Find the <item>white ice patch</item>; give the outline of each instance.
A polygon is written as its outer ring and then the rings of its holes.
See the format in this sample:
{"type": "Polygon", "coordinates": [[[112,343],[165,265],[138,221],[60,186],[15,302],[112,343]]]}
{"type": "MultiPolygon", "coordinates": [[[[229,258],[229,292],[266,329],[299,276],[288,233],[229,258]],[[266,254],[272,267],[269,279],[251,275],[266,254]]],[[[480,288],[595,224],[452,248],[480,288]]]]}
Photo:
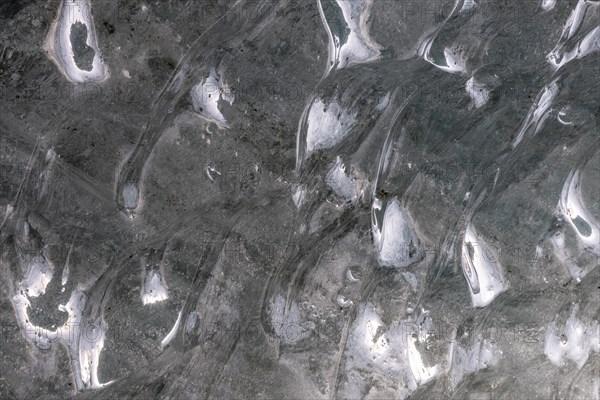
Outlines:
{"type": "Polygon", "coordinates": [[[382,111],[384,110],[388,107],[390,100],[390,92],[388,92],[379,102],[376,107],[377,112],[378,111],[382,111]]]}
{"type": "Polygon", "coordinates": [[[350,174],[347,170],[348,169],[342,161],[340,157],[338,156],[335,163],[327,174],[325,180],[328,186],[340,197],[347,203],[355,204],[363,194],[362,182],[354,176],[350,174]]]}
{"type": "Polygon", "coordinates": [[[34,256],[29,265],[29,269],[27,274],[25,287],[29,297],[37,297],[45,293],[46,288],[48,284],[52,279],[54,272],[52,268],[43,256],[34,256]]]}
{"type": "Polygon", "coordinates": [[[414,273],[408,272],[403,272],[402,274],[406,281],[413,290],[416,290],[418,286],[418,281],[417,277],[414,273]]]}
{"type": "Polygon", "coordinates": [[[558,207],[562,215],[569,223],[577,235],[578,238],[584,246],[595,254],[600,255],[600,227],[598,221],[595,221],[592,215],[586,208],[581,199],[580,178],[580,172],[578,169],[570,172],[563,187],[558,207]]]}
{"type": "Polygon", "coordinates": [[[306,198],[307,194],[307,190],[305,186],[301,185],[299,185],[296,189],[292,196],[294,203],[297,208],[300,208],[301,206],[304,202],[306,198]]]}
{"type": "Polygon", "coordinates": [[[314,151],[331,147],[340,142],[349,132],[356,119],[356,113],[351,113],[341,108],[337,101],[333,101],[327,105],[322,100],[318,99],[312,105],[309,112],[306,142],[306,154],[307,156],[314,151]]]}
{"type": "Polygon", "coordinates": [[[543,0],[541,6],[544,11],[548,11],[553,10],[556,4],[556,0],[543,0]]]}
{"type": "Polygon", "coordinates": [[[427,367],[423,361],[420,353],[417,349],[415,344],[416,340],[414,337],[410,336],[408,338],[408,358],[410,367],[417,384],[419,385],[427,383],[439,374],[441,369],[439,365],[427,367]]]}
{"type": "Polygon", "coordinates": [[[234,100],[234,96],[226,85],[225,86],[214,68],[211,69],[208,77],[193,88],[191,92],[192,102],[194,110],[202,117],[210,121],[216,123],[219,127],[226,128],[230,127],[219,109],[219,100],[227,101],[231,105],[234,100]]]}
{"type": "Polygon", "coordinates": [[[550,107],[552,104],[559,91],[559,87],[556,79],[544,88],[541,94],[535,103],[530,109],[522,126],[517,136],[512,145],[513,148],[517,146],[522,140],[528,131],[532,130],[532,135],[537,134],[542,127],[546,119],[549,115],[550,107]]]}
{"type": "Polygon", "coordinates": [[[471,9],[477,5],[477,4],[475,0],[464,0],[463,5],[460,11],[461,12],[463,12],[471,9]]]}
{"type": "MultiPolygon", "coordinates": [[[[372,305],[368,304],[360,306],[348,340],[348,349],[355,354],[357,361],[361,360],[365,362],[373,363],[375,367],[384,370],[388,367],[391,368],[400,368],[395,363],[391,362],[390,345],[387,335],[388,331],[378,313],[372,305]]],[[[401,339],[398,344],[402,343],[401,339]]]]}
{"type": "Polygon", "coordinates": [[[597,320],[588,325],[581,322],[576,316],[578,309],[578,305],[575,305],[571,311],[571,313],[563,328],[558,328],[556,320],[549,324],[546,332],[544,353],[553,364],[560,367],[564,365],[567,359],[572,361],[577,365],[578,369],[582,368],[588,358],[590,351],[600,352],[600,326],[597,320]]]}
{"type": "Polygon", "coordinates": [[[334,0],[337,4],[338,10],[342,14],[344,21],[343,26],[336,26],[335,23],[340,21],[332,21],[331,26],[327,19],[322,4],[322,0],[318,1],[321,18],[329,37],[329,53],[327,71],[343,68],[349,65],[371,61],[379,59],[381,47],[374,41],[370,37],[367,24],[370,14],[370,9],[374,0],[355,0],[351,1],[343,0],[334,0]],[[347,34],[345,39],[339,36],[347,34]]]}
{"type": "Polygon", "coordinates": [[[375,199],[372,209],[372,230],[374,239],[374,243],[379,255],[378,260],[381,266],[402,267],[406,267],[417,261],[422,256],[417,237],[412,226],[412,222],[408,213],[401,205],[397,198],[393,198],[386,206],[385,210],[383,209],[384,205],[380,199],[375,199]],[[383,220],[381,224],[381,213],[384,212],[383,220]]]}
{"type": "Polygon", "coordinates": [[[496,256],[486,243],[479,238],[473,226],[469,224],[466,230],[462,246],[462,269],[469,286],[473,307],[484,307],[491,303],[498,295],[506,290],[507,286],[502,275],[501,267],[498,262],[496,256]]]}
{"type": "Polygon", "coordinates": [[[479,108],[483,106],[488,102],[490,94],[490,90],[483,84],[476,81],[474,77],[471,77],[466,83],[465,88],[467,93],[472,100],[475,108],[479,108]]]}
{"type": "Polygon", "coordinates": [[[457,47],[453,47],[451,48],[444,48],[444,54],[446,62],[446,66],[442,66],[438,65],[438,67],[448,72],[457,73],[465,71],[465,61],[463,58],[463,52],[457,47]]]}
{"type": "Polygon", "coordinates": [[[123,203],[125,208],[132,209],[136,207],[138,203],[139,196],[139,192],[137,188],[134,184],[129,183],[124,185],[122,192],[122,197],[123,203]]]}
{"type": "Polygon", "coordinates": [[[89,0],[63,0],[58,14],[56,18],[52,23],[44,45],[44,49],[47,53],[49,57],[57,66],[61,72],[69,81],[77,83],[95,82],[103,81],[108,78],[108,70],[103,61],[98,47],[93,17],[91,11],[89,0]],[[94,50],[94,55],[90,70],[80,68],[76,62],[71,37],[73,29],[82,28],[83,24],[87,32],[86,45],[94,50]]]}
{"type": "Polygon", "coordinates": [[[587,274],[586,270],[578,266],[574,261],[570,251],[566,246],[564,233],[560,231],[556,231],[552,236],[550,240],[553,247],[554,253],[562,265],[564,265],[569,274],[576,282],[580,282],[583,277],[587,274]]]}
{"type": "Polygon", "coordinates": [[[142,287],[141,292],[141,299],[143,304],[145,305],[163,301],[169,299],[168,289],[165,281],[162,275],[159,271],[155,270],[151,270],[146,273],[142,287]]]}

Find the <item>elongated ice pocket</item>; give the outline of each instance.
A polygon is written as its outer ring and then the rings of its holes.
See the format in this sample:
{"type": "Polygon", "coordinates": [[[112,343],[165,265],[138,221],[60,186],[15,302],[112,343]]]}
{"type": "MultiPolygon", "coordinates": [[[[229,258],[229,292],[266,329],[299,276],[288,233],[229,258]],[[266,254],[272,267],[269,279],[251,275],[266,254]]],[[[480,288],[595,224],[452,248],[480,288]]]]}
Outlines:
{"type": "Polygon", "coordinates": [[[91,11],[89,0],[64,0],[56,18],[51,25],[44,47],[49,57],[57,66],[63,75],[71,82],[79,83],[104,81],[108,76],[108,72],[103,60],[98,46],[95,27],[91,11]]]}
{"type": "Polygon", "coordinates": [[[478,237],[478,235],[473,226],[469,224],[466,230],[462,246],[462,269],[469,286],[473,307],[484,307],[491,303],[498,295],[507,289],[507,285],[503,277],[501,268],[494,254],[486,243],[478,237]]]}
{"type": "Polygon", "coordinates": [[[582,200],[580,184],[580,172],[578,169],[570,172],[564,184],[561,195],[558,207],[562,215],[569,223],[577,235],[578,238],[584,246],[595,254],[600,255],[600,228],[590,212],[585,206],[582,200]]]}

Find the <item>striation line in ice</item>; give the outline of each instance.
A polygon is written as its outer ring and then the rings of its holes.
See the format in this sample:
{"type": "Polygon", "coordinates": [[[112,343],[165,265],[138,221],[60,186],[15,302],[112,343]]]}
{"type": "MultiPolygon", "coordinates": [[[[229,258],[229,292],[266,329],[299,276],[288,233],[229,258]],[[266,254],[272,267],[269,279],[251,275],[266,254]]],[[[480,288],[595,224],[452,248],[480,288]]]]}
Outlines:
{"type": "Polygon", "coordinates": [[[542,127],[545,121],[549,117],[550,108],[555,98],[559,94],[558,78],[546,86],[545,86],[535,103],[532,105],[520,130],[512,144],[513,148],[517,146],[530,131],[532,136],[533,135],[537,134],[542,127]]]}
{"type": "Polygon", "coordinates": [[[181,324],[183,310],[179,311],[177,319],[174,325],[169,333],[165,337],[161,342],[161,348],[163,348],[170,344],[175,337],[179,329],[179,325],[181,324]]]}

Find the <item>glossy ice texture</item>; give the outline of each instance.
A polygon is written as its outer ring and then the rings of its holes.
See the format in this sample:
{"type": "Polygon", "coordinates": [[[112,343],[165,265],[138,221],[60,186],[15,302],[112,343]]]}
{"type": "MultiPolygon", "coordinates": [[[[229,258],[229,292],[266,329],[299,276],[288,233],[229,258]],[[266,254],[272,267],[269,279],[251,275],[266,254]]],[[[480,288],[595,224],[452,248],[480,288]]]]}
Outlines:
{"type": "Polygon", "coordinates": [[[600,391],[600,1],[592,0],[306,0],[139,1],[135,0],[29,0],[0,3],[0,366],[0,399],[49,399],[599,399],[600,391]]]}

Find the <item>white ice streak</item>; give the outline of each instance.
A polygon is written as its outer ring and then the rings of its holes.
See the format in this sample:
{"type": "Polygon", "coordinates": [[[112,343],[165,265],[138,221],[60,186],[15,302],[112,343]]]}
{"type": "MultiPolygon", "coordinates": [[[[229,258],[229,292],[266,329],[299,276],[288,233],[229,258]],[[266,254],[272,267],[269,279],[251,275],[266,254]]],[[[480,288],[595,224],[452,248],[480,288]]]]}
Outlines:
{"type": "Polygon", "coordinates": [[[463,272],[468,283],[473,307],[484,307],[491,303],[497,296],[508,288],[507,284],[504,279],[500,265],[496,258],[497,257],[485,242],[479,238],[475,229],[470,223],[467,227],[462,245],[462,266],[463,272]]]}
{"type": "Polygon", "coordinates": [[[511,145],[514,149],[523,139],[530,130],[532,135],[537,134],[542,127],[547,117],[549,116],[550,108],[559,91],[557,80],[554,80],[543,89],[536,102],[532,105],[520,130],[516,138],[511,145]]]}
{"type": "Polygon", "coordinates": [[[103,81],[108,78],[108,70],[102,59],[97,43],[96,32],[89,0],[63,0],[57,16],[52,23],[43,47],[50,58],[69,81],[79,83],[103,81]],[[91,65],[91,69],[81,69],[76,61],[72,40],[73,27],[87,31],[86,45],[95,52],[91,65]]]}
{"type": "Polygon", "coordinates": [[[559,327],[556,320],[549,324],[546,332],[544,353],[553,364],[560,367],[564,365],[567,360],[571,360],[577,365],[578,369],[582,368],[589,356],[590,351],[600,352],[600,326],[598,321],[593,321],[589,324],[585,324],[576,317],[579,305],[575,305],[572,309],[569,317],[563,327],[559,327]]]}
{"type": "Polygon", "coordinates": [[[178,330],[181,323],[183,309],[179,311],[177,319],[174,325],[169,333],[165,337],[161,342],[161,348],[163,348],[170,344],[172,341],[176,336],[178,330]]]}

